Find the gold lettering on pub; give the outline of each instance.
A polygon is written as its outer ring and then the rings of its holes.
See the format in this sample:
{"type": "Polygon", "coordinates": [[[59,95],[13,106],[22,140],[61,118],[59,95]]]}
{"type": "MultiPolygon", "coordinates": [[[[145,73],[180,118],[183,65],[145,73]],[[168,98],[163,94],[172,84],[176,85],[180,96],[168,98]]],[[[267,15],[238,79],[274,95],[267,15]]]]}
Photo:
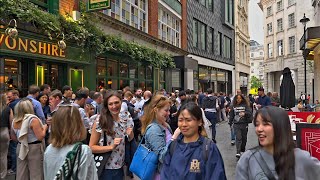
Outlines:
{"type": "Polygon", "coordinates": [[[11,38],[2,33],[0,35],[0,48],[4,42],[5,45],[8,49],[13,50],[22,51],[30,53],[37,54],[52,56],[57,57],[65,57],[65,51],[61,49],[59,49],[57,44],[55,44],[33,40],[17,37],[19,38],[13,39],[11,38]]]}

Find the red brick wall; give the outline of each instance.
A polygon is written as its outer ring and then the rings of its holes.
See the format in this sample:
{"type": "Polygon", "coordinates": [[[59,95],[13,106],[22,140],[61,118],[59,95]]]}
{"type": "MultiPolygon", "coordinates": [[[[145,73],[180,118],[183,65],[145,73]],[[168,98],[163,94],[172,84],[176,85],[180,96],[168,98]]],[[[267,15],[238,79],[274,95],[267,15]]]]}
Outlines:
{"type": "Polygon", "coordinates": [[[187,50],[187,0],[182,0],[180,1],[182,5],[182,15],[181,32],[181,48],[185,50],[187,50]]]}
{"type": "Polygon", "coordinates": [[[158,38],[158,0],[148,0],[148,33],[153,36],[157,38],[158,38]]]}
{"type": "Polygon", "coordinates": [[[59,10],[60,14],[64,15],[68,13],[68,14],[72,15],[72,12],[74,9],[79,11],[79,6],[78,8],[79,0],[60,0],[59,3],[59,10]]]}

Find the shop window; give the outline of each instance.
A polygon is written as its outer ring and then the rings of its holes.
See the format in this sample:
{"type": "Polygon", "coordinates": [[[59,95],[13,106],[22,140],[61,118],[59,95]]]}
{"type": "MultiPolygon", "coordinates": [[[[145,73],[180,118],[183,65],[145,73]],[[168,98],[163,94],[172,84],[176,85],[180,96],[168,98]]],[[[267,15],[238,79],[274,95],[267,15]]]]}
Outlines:
{"type": "Polygon", "coordinates": [[[171,79],[172,85],[173,88],[177,89],[181,87],[181,83],[180,80],[181,82],[180,70],[178,69],[172,69],[172,75],[171,79]]]}
{"type": "Polygon", "coordinates": [[[159,89],[165,89],[165,71],[162,69],[160,69],[159,74],[159,89]]]}
{"type": "Polygon", "coordinates": [[[74,90],[80,87],[83,87],[83,69],[74,69],[70,68],[70,85],[74,90]]]}
{"type": "Polygon", "coordinates": [[[139,67],[139,78],[141,79],[145,79],[146,77],[146,70],[145,65],[144,67],[143,65],[139,67]]]}
{"type": "Polygon", "coordinates": [[[121,79],[119,81],[119,89],[123,89],[124,87],[129,86],[129,80],[121,79]]]}
{"type": "Polygon", "coordinates": [[[153,82],[151,81],[147,81],[146,83],[145,90],[148,90],[152,92],[153,88],[153,82]]]}
{"type": "Polygon", "coordinates": [[[120,63],[120,77],[122,77],[127,78],[128,76],[128,64],[122,63],[120,63]]]}
{"type": "Polygon", "coordinates": [[[51,87],[52,89],[56,89],[59,88],[59,84],[58,73],[58,65],[51,65],[51,72],[49,74],[49,83],[48,81],[49,85],[51,82],[51,87]]]}
{"type": "Polygon", "coordinates": [[[103,76],[107,75],[106,74],[106,63],[105,59],[101,58],[100,58],[98,59],[97,60],[97,74],[103,76]]]}
{"type": "Polygon", "coordinates": [[[194,70],[193,73],[193,85],[194,89],[193,89],[196,93],[198,90],[198,71],[194,70]]]}
{"type": "Polygon", "coordinates": [[[138,67],[136,63],[130,63],[129,68],[129,78],[138,78],[138,67]]]}
{"type": "Polygon", "coordinates": [[[118,68],[117,64],[118,65],[117,61],[113,60],[108,60],[107,63],[108,66],[107,73],[108,76],[112,76],[117,77],[118,75],[118,68]]]}
{"type": "Polygon", "coordinates": [[[15,88],[21,88],[20,86],[22,82],[21,81],[21,75],[19,72],[19,62],[16,60],[10,59],[0,60],[0,91],[4,91],[15,88]]]}
{"type": "Polygon", "coordinates": [[[106,89],[106,79],[103,77],[98,77],[97,80],[97,87],[98,85],[97,89],[102,89],[102,88],[106,89]]]}
{"type": "Polygon", "coordinates": [[[107,84],[107,89],[111,89],[116,90],[118,89],[118,80],[116,79],[108,79],[107,84]]]}
{"type": "Polygon", "coordinates": [[[130,80],[129,83],[129,87],[133,90],[140,88],[139,87],[139,82],[136,80],[130,80]]]}
{"type": "Polygon", "coordinates": [[[152,66],[147,66],[146,69],[146,79],[151,80],[152,80],[153,75],[152,66]]]}
{"type": "Polygon", "coordinates": [[[217,81],[217,73],[216,75],[217,71],[215,70],[211,70],[211,75],[210,73],[211,77],[211,81],[217,81]]]}

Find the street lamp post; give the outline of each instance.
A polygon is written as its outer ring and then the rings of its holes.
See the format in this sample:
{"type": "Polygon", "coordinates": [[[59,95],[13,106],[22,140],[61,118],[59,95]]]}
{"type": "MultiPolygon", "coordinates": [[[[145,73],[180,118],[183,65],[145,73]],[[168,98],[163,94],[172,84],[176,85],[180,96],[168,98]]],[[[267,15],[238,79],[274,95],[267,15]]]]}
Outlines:
{"type": "Polygon", "coordinates": [[[306,67],[306,60],[307,56],[306,47],[306,24],[311,20],[305,16],[305,12],[304,15],[302,19],[299,21],[303,24],[304,28],[304,35],[303,33],[304,41],[303,55],[304,61],[304,78],[305,94],[305,99],[307,95],[307,82],[306,78],[307,80],[306,70],[307,72],[306,67]]]}

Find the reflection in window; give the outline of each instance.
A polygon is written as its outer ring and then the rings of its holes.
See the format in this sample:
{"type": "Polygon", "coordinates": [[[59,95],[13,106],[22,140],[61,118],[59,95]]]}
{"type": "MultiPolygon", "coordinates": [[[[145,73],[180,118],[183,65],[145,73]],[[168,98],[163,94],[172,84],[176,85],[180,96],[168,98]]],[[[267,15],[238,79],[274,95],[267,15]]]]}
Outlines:
{"type": "Polygon", "coordinates": [[[58,65],[51,65],[51,73],[49,73],[49,79],[51,82],[51,88],[53,89],[57,89],[59,85],[58,74],[58,65]]]}
{"type": "Polygon", "coordinates": [[[19,88],[22,86],[19,84],[21,76],[19,72],[19,63],[17,60],[9,59],[8,59],[3,60],[5,61],[1,60],[0,65],[0,90],[2,91],[14,88],[19,88]]]}
{"type": "Polygon", "coordinates": [[[120,77],[124,77],[127,78],[128,76],[128,65],[123,63],[120,63],[120,77]]]}
{"type": "Polygon", "coordinates": [[[132,80],[130,80],[129,85],[130,89],[134,90],[137,89],[138,89],[139,85],[138,81],[132,80]]]}
{"type": "Polygon", "coordinates": [[[193,89],[195,92],[198,91],[198,71],[194,70],[193,73],[193,85],[194,89],[193,89]]]}
{"type": "Polygon", "coordinates": [[[147,66],[146,69],[146,79],[151,80],[152,80],[152,66],[147,66]]]}
{"type": "Polygon", "coordinates": [[[146,84],[146,86],[144,90],[147,90],[152,91],[153,87],[153,82],[151,81],[147,81],[146,84]]]}
{"type": "Polygon", "coordinates": [[[129,86],[129,80],[120,79],[119,81],[119,85],[120,87],[118,88],[122,89],[127,86],[129,86]]]}
{"type": "Polygon", "coordinates": [[[129,78],[138,78],[138,68],[136,63],[130,63],[129,68],[129,78]]]}
{"type": "Polygon", "coordinates": [[[103,58],[99,58],[98,60],[97,58],[97,74],[100,75],[104,75],[102,76],[106,75],[106,62],[103,58]]]}
{"type": "Polygon", "coordinates": [[[108,79],[107,85],[107,89],[111,89],[116,90],[118,89],[118,80],[116,79],[108,79]]]}
{"type": "Polygon", "coordinates": [[[108,61],[107,65],[108,63],[107,75],[110,76],[117,76],[118,74],[118,72],[117,61],[113,60],[108,60],[108,61]]]}
{"type": "Polygon", "coordinates": [[[106,88],[106,79],[103,77],[98,77],[97,80],[97,85],[98,85],[97,89],[101,89],[106,88]]]}
{"type": "Polygon", "coordinates": [[[139,69],[139,78],[145,79],[146,71],[146,70],[145,66],[140,66],[139,69]]]}

